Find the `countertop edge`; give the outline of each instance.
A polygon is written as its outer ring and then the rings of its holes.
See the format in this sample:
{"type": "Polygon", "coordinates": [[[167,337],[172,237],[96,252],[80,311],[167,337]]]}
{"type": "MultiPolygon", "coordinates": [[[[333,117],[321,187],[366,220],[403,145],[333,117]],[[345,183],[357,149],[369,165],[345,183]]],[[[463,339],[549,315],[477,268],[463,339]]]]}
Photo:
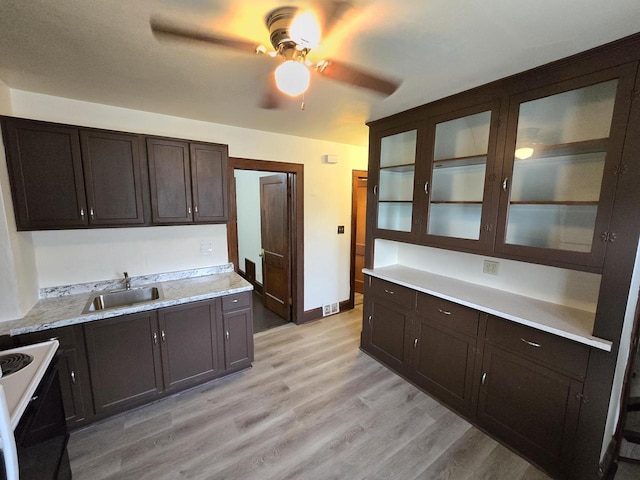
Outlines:
{"type": "MultiPolygon", "coordinates": [[[[547,325],[486,305],[479,304],[464,299],[460,297],[456,297],[428,288],[415,284],[389,274],[378,269],[368,269],[366,268],[362,270],[364,274],[392,282],[406,287],[415,290],[447,300],[490,314],[527,326],[584,344],[605,351],[610,352],[612,348],[612,342],[607,340],[596,337],[586,332],[582,334],[567,331],[560,328],[547,325]]],[[[530,298],[532,304],[550,303],[538,299],[530,298]]],[[[396,265],[397,268],[405,268],[413,273],[421,271],[400,265],[396,265]]],[[[456,281],[462,284],[468,283],[461,280],[451,278],[452,281],[456,281]]],[[[504,292],[499,292],[504,295],[523,296],[504,292]]],[[[436,275],[429,272],[424,272],[425,277],[431,275],[436,275]]],[[[569,307],[564,307],[571,310],[576,310],[569,307]]]]}

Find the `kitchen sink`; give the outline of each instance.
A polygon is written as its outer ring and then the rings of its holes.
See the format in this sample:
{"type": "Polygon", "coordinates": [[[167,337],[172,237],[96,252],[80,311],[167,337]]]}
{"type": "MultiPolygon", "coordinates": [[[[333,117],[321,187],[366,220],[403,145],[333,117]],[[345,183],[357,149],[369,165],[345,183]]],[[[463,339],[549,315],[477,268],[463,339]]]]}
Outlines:
{"type": "Polygon", "coordinates": [[[135,305],[139,303],[152,301],[162,299],[163,295],[160,287],[147,287],[135,288],[127,290],[118,290],[96,295],[92,297],[83,311],[83,313],[88,313],[112,308],[135,305]]]}

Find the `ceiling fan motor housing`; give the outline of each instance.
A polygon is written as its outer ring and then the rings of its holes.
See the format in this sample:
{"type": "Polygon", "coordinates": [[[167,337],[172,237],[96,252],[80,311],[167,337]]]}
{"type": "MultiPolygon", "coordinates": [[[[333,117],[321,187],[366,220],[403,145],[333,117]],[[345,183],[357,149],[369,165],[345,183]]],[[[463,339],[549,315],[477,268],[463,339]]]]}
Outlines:
{"type": "Polygon", "coordinates": [[[266,17],[266,24],[269,30],[271,43],[276,51],[279,51],[282,44],[290,43],[294,43],[290,36],[289,28],[294,17],[298,11],[297,7],[285,6],[272,10],[266,17]]]}

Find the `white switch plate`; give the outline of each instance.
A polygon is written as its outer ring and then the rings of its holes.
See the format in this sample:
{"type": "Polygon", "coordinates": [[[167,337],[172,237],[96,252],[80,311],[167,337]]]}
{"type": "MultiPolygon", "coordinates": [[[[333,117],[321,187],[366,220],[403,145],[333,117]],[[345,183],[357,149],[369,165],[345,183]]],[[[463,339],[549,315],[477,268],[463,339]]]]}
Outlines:
{"type": "Polygon", "coordinates": [[[483,273],[491,275],[498,275],[499,267],[499,262],[496,261],[484,260],[483,265],[483,273]]]}
{"type": "Polygon", "coordinates": [[[212,242],[201,242],[200,247],[200,254],[203,255],[211,255],[212,253],[212,242]]]}

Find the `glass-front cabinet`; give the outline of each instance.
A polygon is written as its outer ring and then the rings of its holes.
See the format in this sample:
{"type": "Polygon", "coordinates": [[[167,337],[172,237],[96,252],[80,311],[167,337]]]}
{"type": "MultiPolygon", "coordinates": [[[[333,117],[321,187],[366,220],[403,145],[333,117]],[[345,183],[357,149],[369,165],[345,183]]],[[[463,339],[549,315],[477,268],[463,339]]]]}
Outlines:
{"type": "Polygon", "coordinates": [[[608,230],[625,129],[611,129],[613,125],[624,124],[629,108],[628,95],[632,88],[633,75],[626,75],[626,69],[619,68],[512,97],[510,104],[498,228],[495,248],[499,253],[596,267],[602,264],[607,243],[615,239],[615,233],[608,230]]]}
{"type": "Polygon", "coordinates": [[[372,182],[373,198],[377,206],[375,222],[375,228],[385,236],[392,238],[411,238],[414,231],[414,189],[416,166],[419,144],[419,129],[417,125],[410,125],[384,132],[373,140],[373,149],[379,161],[379,177],[372,182]]]}
{"type": "Polygon", "coordinates": [[[490,245],[494,230],[490,217],[492,202],[492,185],[495,181],[494,169],[496,140],[498,127],[499,101],[433,118],[429,123],[429,154],[423,187],[425,201],[421,203],[426,219],[423,223],[423,232],[426,236],[425,243],[445,246],[479,250],[485,249],[490,245]]]}

